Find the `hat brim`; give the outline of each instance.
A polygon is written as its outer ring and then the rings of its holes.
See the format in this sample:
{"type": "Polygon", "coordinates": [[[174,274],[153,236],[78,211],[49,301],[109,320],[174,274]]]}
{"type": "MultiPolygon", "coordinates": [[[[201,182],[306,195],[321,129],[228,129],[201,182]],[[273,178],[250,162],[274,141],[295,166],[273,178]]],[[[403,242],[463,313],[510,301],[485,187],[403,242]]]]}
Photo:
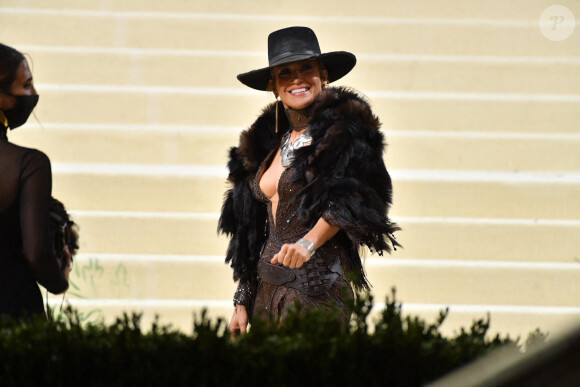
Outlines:
{"type": "Polygon", "coordinates": [[[317,55],[312,55],[304,54],[291,56],[284,59],[285,60],[274,65],[251,71],[237,75],[237,79],[246,86],[259,90],[266,91],[271,77],[271,69],[278,66],[304,60],[316,59],[322,62],[328,73],[328,82],[333,82],[343,77],[351,71],[356,64],[356,58],[354,54],[344,51],[334,51],[317,55]]]}

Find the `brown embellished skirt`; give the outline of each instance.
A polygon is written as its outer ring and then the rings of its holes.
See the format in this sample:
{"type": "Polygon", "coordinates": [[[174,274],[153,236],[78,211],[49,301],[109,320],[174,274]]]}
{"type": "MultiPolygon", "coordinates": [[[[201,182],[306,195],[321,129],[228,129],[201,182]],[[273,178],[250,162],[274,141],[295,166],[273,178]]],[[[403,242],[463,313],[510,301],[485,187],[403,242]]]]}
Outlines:
{"type": "Polygon", "coordinates": [[[350,318],[351,311],[349,305],[354,296],[349,283],[344,277],[339,276],[327,290],[322,294],[313,296],[307,295],[294,288],[284,286],[273,285],[263,281],[259,280],[257,291],[254,302],[252,313],[253,317],[267,318],[270,317],[277,321],[283,321],[290,310],[294,307],[295,303],[299,303],[305,311],[323,308],[334,309],[339,312],[339,318],[344,327],[347,325],[350,318]]]}

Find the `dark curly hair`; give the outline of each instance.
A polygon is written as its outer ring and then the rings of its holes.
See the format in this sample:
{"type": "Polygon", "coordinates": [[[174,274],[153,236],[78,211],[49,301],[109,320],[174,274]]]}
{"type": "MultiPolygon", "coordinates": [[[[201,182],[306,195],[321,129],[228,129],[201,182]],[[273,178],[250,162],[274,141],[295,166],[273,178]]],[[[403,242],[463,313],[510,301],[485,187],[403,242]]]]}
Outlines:
{"type": "Polygon", "coordinates": [[[16,78],[18,68],[25,59],[24,55],[15,49],[9,46],[0,43],[0,90],[6,93],[10,93],[11,87],[16,78]]]}
{"type": "Polygon", "coordinates": [[[77,224],[70,218],[63,204],[55,198],[51,198],[50,217],[50,221],[49,225],[53,246],[58,258],[62,260],[64,259],[64,247],[67,245],[72,258],[76,255],[79,247],[78,243],[79,237],[77,224]]]}

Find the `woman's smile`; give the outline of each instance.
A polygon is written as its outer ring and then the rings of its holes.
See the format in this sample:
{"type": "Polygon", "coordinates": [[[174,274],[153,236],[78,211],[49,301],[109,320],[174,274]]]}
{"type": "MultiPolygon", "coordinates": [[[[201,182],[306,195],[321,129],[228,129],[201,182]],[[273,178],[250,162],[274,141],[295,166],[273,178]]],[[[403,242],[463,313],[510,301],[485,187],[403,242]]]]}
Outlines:
{"type": "Polygon", "coordinates": [[[323,81],[327,79],[327,74],[326,70],[321,70],[319,63],[315,60],[305,60],[276,67],[273,72],[275,79],[275,92],[281,99],[285,108],[302,109],[310,105],[318,96],[322,90],[323,81]]]}
{"type": "Polygon", "coordinates": [[[310,90],[310,88],[304,87],[302,88],[294,89],[289,92],[294,95],[301,93],[304,93],[310,90]]]}

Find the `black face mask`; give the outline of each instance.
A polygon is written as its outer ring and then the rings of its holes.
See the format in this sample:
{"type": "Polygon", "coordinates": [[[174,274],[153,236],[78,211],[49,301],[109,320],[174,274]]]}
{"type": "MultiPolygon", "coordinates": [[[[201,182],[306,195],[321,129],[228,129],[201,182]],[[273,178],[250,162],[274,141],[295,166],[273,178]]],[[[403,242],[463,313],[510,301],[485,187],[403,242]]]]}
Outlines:
{"type": "Polygon", "coordinates": [[[16,98],[16,104],[12,109],[3,111],[8,121],[8,128],[13,129],[23,125],[28,119],[30,115],[34,109],[39,99],[39,95],[11,95],[16,98]]]}

